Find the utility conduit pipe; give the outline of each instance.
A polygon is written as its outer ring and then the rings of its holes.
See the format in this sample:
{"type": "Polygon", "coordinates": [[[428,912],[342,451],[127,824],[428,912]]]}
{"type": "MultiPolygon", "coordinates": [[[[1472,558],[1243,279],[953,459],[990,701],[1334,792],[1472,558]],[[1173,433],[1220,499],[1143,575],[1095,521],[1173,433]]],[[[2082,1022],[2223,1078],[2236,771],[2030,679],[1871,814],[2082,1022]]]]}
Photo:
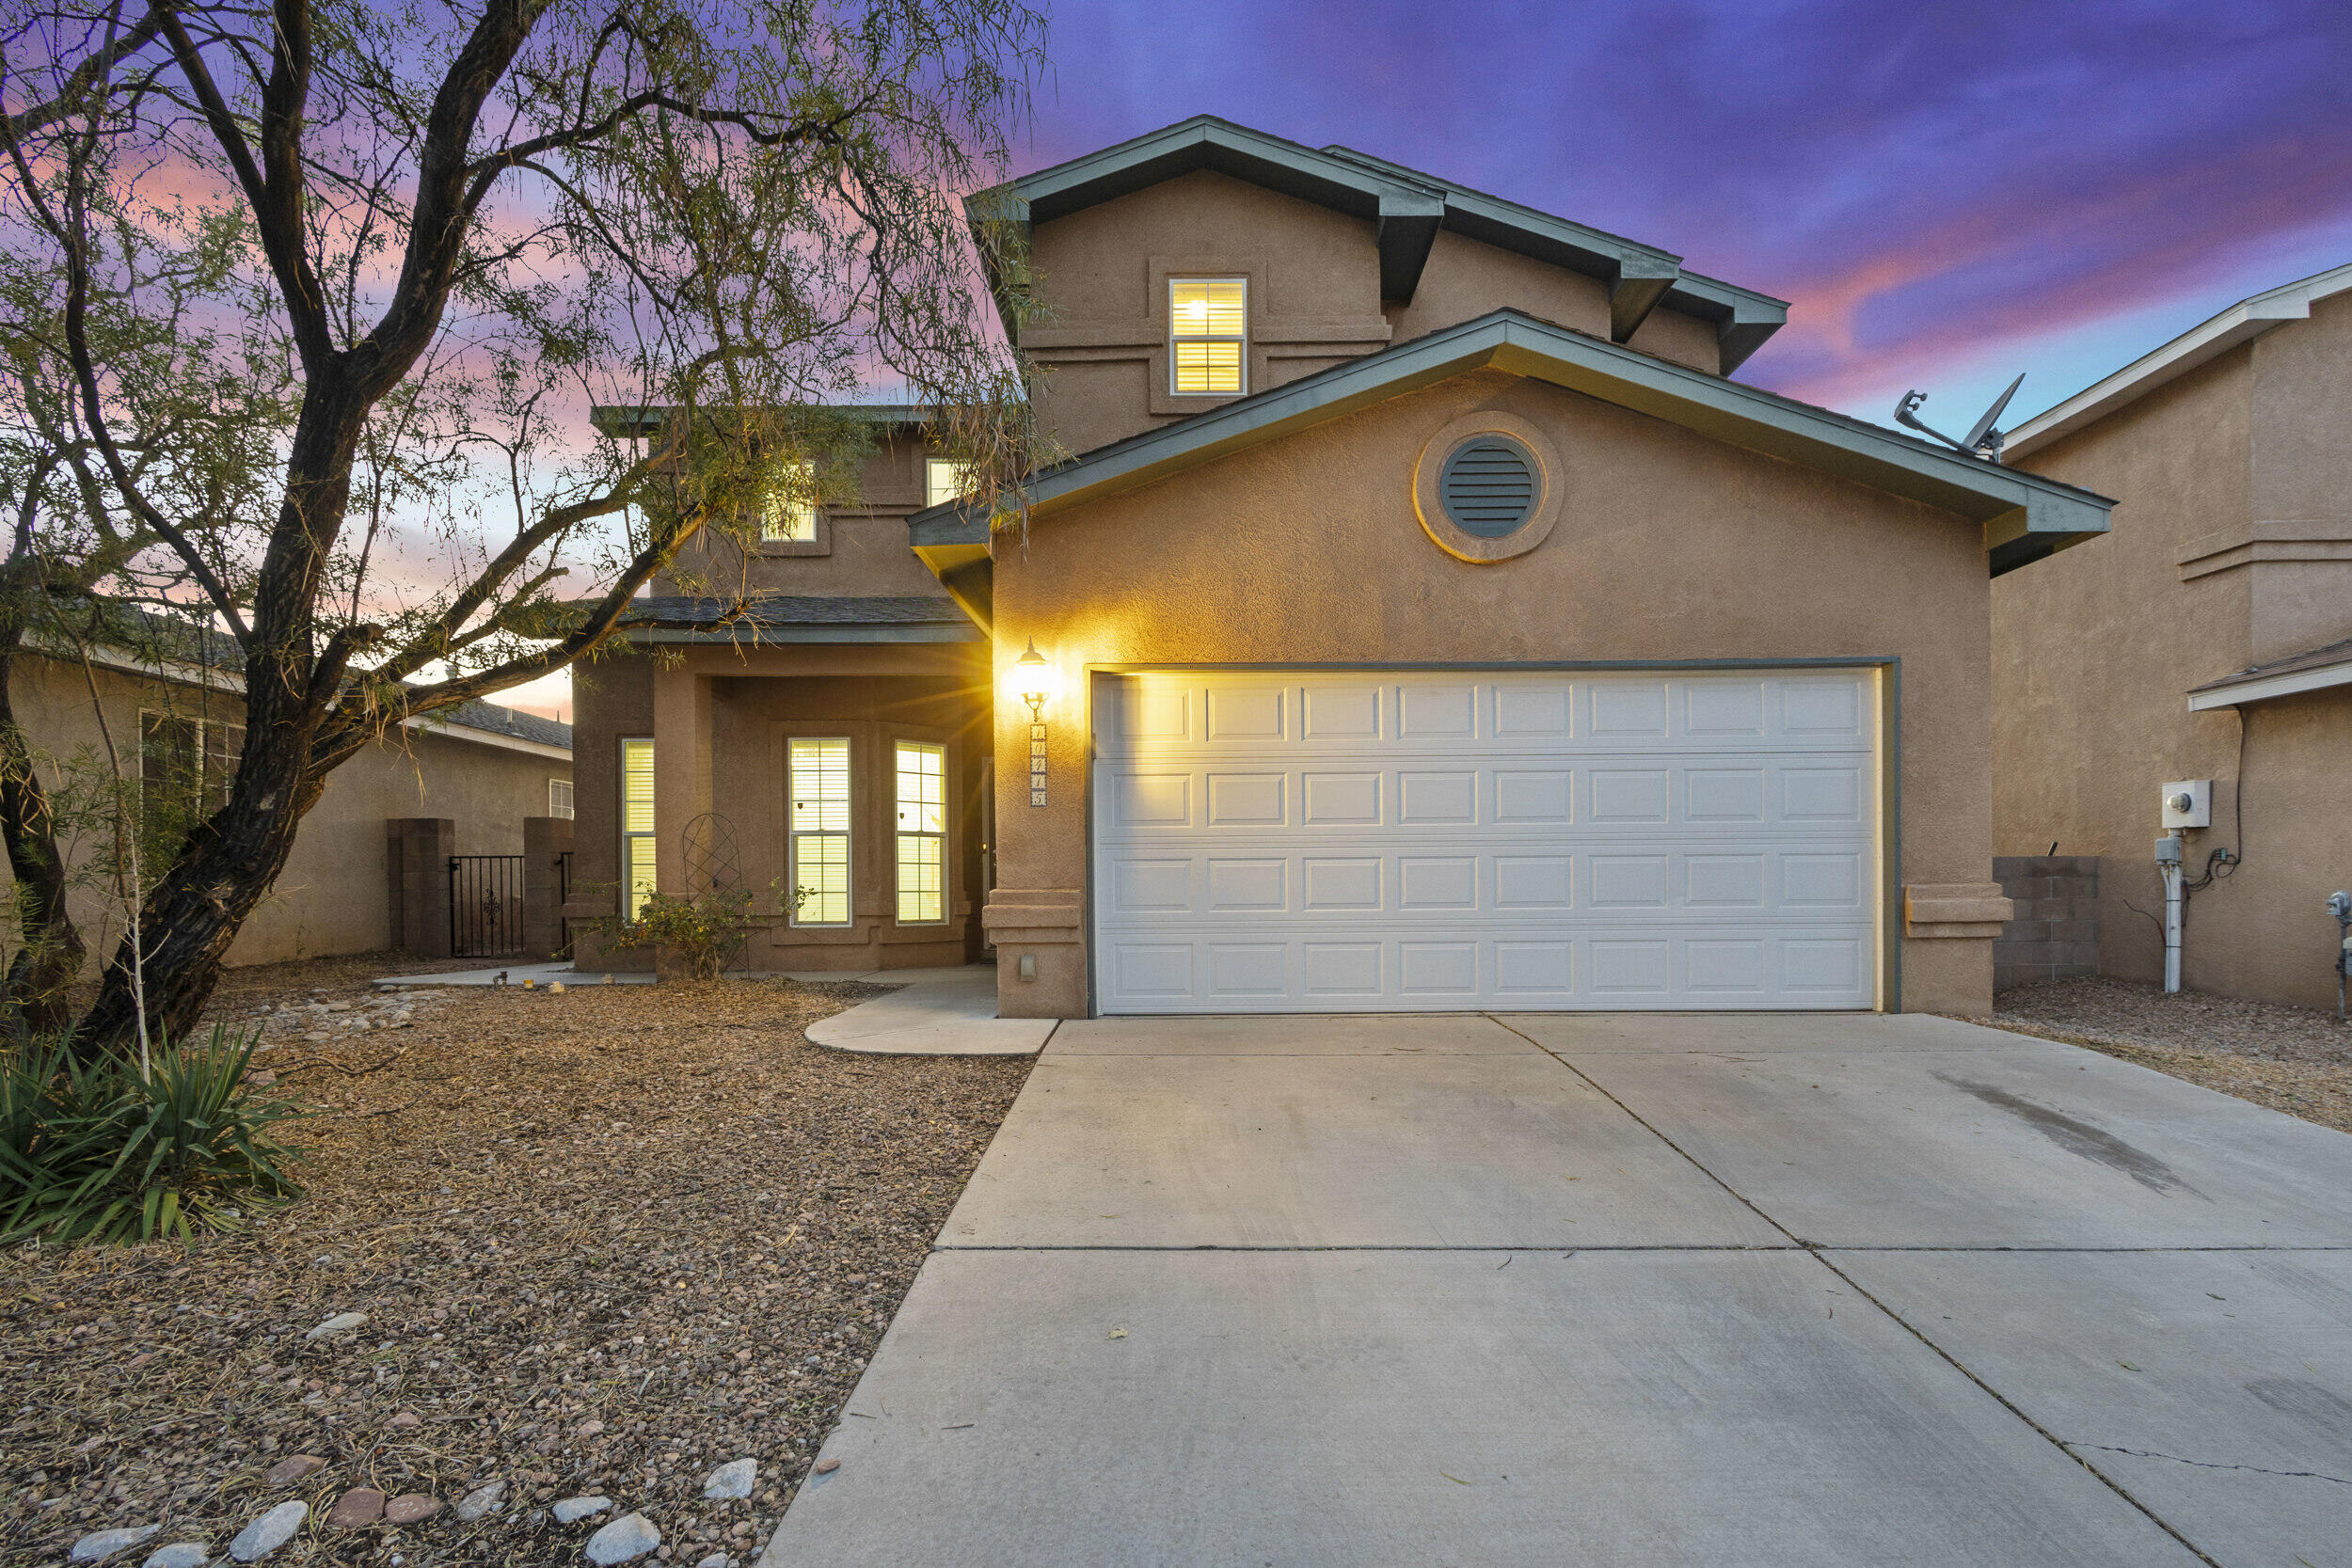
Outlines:
{"type": "Polygon", "coordinates": [[[2155,840],[2154,856],[2164,890],[2164,992],[2176,995],[2182,989],[2182,946],[2185,898],[2183,863],[2183,834],[2176,832],[2161,835],[2155,840]]]}

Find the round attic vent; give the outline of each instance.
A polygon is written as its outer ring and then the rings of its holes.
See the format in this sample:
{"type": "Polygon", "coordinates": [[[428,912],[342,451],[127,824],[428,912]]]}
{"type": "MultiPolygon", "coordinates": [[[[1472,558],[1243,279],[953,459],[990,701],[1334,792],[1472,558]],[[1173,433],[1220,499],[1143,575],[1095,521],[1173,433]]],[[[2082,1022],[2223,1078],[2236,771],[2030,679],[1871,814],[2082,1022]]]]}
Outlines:
{"type": "Polygon", "coordinates": [[[1518,531],[1533,516],[1540,498],[1539,469],[1532,454],[1515,439],[1486,431],[1459,443],[1448,456],[1438,476],[1438,500],[1448,518],[1465,532],[1483,539],[1502,539],[1518,531]]]}

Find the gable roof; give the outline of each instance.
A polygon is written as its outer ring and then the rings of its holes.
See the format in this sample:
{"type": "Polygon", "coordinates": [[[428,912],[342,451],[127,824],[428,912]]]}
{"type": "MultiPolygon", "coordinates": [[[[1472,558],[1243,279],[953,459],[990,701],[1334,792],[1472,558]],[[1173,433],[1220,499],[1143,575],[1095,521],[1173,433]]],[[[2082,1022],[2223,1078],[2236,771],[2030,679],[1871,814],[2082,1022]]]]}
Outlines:
{"type": "MultiPolygon", "coordinates": [[[[1661,302],[1715,324],[1726,376],[1787,321],[1788,302],[1681,270],[1679,256],[1339,146],[1316,150],[1205,114],[975,194],[964,204],[975,230],[1004,225],[1026,229],[1195,170],[1211,169],[1375,223],[1384,301],[1410,302],[1439,229],[1598,278],[1610,289],[1613,341],[1626,341],[1661,302]]],[[[1004,309],[1009,279],[992,275],[991,285],[1004,309]]]]}
{"type": "Polygon", "coordinates": [[[636,642],[732,642],[752,643],[883,641],[978,641],[984,634],[950,598],[934,595],[799,595],[784,594],[755,594],[738,600],[712,596],[648,595],[632,603],[626,640],[636,642]]]}
{"type": "Polygon", "coordinates": [[[2003,439],[2006,455],[2019,458],[2096,421],[2237,346],[2289,321],[2308,319],[2312,302],[2352,290],[2352,264],[2346,264],[2249,296],[2017,427],[2003,439]]]}
{"type": "MultiPolygon", "coordinates": [[[[1540,380],[1688,428],[1717,440],[1867,484],[1980,522],[1990,573],[1996,576],[2107,530],[2111,500],[2073,485],[1949,451],[1857,420],[1693,369],[1504,309],[1101,448],[1040,473],[1028,485],[1031,517],[1043,518],[1077,503],[1147,483],[1454,376],[1488,367],[1540,380]]],[[[909,517],[911,543],[947,585],[984,555],[990,537],[988,508],[947,502],[909,517]]]]}

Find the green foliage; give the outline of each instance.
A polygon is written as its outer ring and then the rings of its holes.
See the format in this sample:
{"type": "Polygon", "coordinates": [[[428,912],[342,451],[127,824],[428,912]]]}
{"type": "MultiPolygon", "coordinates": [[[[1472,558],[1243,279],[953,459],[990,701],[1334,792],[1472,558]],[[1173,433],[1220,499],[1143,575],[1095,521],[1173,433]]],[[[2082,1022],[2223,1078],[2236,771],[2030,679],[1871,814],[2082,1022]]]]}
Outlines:
{"type": "Polygon", "coordinates": [[[715,980],[740,947],[755,918],[753,895],[747,891],[726,893],[712,892],[691,897],[649,893],[633,919],[622,914],[605,917],[599,930],[608,945],[622,947],[654,947],[677,955],[694,979],[715,980]]]}
{"type": "Polygon", "coordinates": [[[136,1060],[109,1053],[79,1063],[57,1041],[33,1042],[0,1058],[0,1243],[38,1237],[59,1243],[146,1241],[235,1227],[245,1215],[300,1195],[288,1171],[294,1156],[276,1137],[279,1124],[303,1113],[294,1102],[256,1090],[245,1082],[257,1037],[215,1027],[202,1042],[159,1042],[143,1076],[136,1060]]]}

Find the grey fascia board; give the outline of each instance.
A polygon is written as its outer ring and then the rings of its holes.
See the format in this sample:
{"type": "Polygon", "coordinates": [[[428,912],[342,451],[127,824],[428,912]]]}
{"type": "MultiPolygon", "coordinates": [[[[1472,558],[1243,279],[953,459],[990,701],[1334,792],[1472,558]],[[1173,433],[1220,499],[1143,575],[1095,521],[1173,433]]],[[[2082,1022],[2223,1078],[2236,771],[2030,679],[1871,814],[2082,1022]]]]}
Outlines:
{"type": "Polygon", "coordinates": [[[1716,323],[1723,375],[1730,375],[1786,324],[1790,304],[1775,297],[1687,271],[1667,290],[1664,304],[1680,311],[1716,323]]]}
{"type": "MultiPolygon", "coordinates": [[[[1724,442],[1848,478],[1982,523],[1988,552],[2023,542],[2034,551],[2106,531],[2109,500],[2058,482],[1939,450],[1870,425],[1506,310],[1449,328],[1122,442],[1039,476],[1030,485],[1031,511],[1041,517],[1084,497],[1118,492],[1470,370],[1489,366],[1545,381],[1683,426],[1724,442]]],[[[943,505],[910,517],[911,539],[917,546],[986,543],[988,522],[977,509],[943,505]]]]}
{"type": "Polygon", "coordinates": [[[2270,675],[2256,674],[2210,684],[2188,692],[2188,708],[2192,713],[2296,695],[2315,690],[2352,686],[2352,657],[2338,662],[2270,675]]]}
{"type": "Polygon", "coordinates": [[[2352,264],[2347,264],[2248,297],[2025,422],[2005,437],[2005,451],[2013,457],[2026,455],[2094,422],[2135,400],[2287,322],[2307,319],[2313,302],[2352,289],[2352,264]]]}

